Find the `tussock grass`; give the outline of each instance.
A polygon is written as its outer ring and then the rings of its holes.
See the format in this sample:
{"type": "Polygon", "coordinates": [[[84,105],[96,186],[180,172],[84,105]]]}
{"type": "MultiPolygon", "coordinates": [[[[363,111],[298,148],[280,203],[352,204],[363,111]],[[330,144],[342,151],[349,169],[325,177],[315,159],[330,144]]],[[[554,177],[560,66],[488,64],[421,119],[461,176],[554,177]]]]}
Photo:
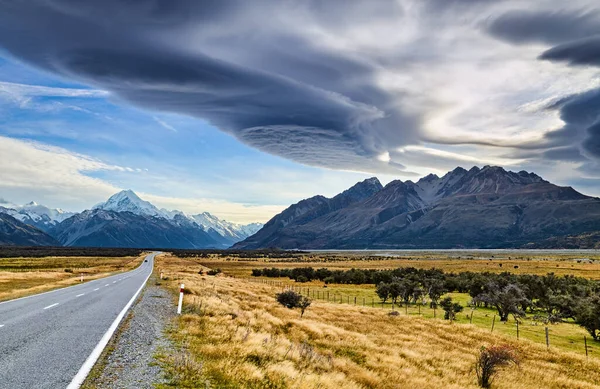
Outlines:
{"type": "Polygon", "coordinates": [[[187,363],[167,363],[166,368],[172,372],[170,387],[185,388],[207,387],[224,388],[477,388],[477,379],[473,367],[480,347],[507,343],[517,348],[522,360],[520,367],[506,370],[500,373],[494,387],[501,388],[596,388],[600,386],[600,360],[542,346],[526,340],[516,341],[473,326],[411,316],[389,316],[388,311],[364,307],[315,301],[301,320],[299,311],[286,309],[275,302],[275,293],[280,290],[271,286],[223,276],[212,277],[197,275],[198,266],[194,261],[163,257],[158,263],[171,277],[164,284],[175,292],[182,281],[190,293],[184,298],[184,314],[178,319],[178,329],[171,334],[187,354],[187,363]],[[193,369],[184,368],[186,379],[177,378],[177,365],[187,366],[191,359],[193,369]]]}
{"type": "Polygon", "coordinates": [[[0,258],[0,301],[17,298],[79,283],[82,273],[85,281],[91,280],[112,274],[116,272],[131,270],[141,263],[143,256],[138,257],[53,257],[31,258],[0,258]]]}
{"type": "Polygon", "coordinates": [[[570,255],[556,255],[552,256],[544,255],[524,257],[519,259],[511,257],[511,259],[494,257],[486,258],[452,258],[445,256],[434,257],[436,258],[415,256],[416,257],[395,259],[367,257],[363,258],[352,257],[342,260],[337,257],[327,257],[323,258],[317,255],[310,255],[299,258],[294,261],[273,259],[245,260],[233,257],[217,257],[209,259],[199,258],[198,263],[207,267],[220,268],[225,274],[238,277],[250,277],[252,269],[269,267],[286,268],[308,267],[321,268],[328,268],[333,270],[364,269],[392,269],[400,267],[413,267],[421,269],[437,268],[447,272],[454,272],[458,273],[467,271],[478,272],[490,272],[494,273],[509,272],[515,274],[531,274],[544,275],[548,273],[554,273],[558,275],[572,275],[592,279],[600,279],[600,258],[592,257],[596,261],[590,262],[574,258],[570,255]]]}

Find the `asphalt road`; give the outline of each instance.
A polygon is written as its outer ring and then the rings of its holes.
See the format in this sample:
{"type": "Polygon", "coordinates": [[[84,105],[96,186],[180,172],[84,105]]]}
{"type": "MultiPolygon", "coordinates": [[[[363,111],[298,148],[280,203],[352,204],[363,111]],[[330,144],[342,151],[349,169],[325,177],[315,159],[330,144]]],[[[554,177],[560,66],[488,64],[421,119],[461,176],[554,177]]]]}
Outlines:
{"type": "Polygon", "coordinates": [[[58,388],[63,389],[70,384],[116,319],[145,282],[151,273],[155,254],[145,257],[149,262],[144,262],[135,270],[69,287],[20,299],[0,303],[0,389],[58,388]]]}

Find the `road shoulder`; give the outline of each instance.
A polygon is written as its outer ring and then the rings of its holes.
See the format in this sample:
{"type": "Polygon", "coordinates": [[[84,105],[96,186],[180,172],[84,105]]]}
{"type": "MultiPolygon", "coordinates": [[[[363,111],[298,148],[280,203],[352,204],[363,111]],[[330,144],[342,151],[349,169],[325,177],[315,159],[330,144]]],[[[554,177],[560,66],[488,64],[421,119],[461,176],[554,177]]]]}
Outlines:
{"type": "Polygon", "coordinates": [[[140,297],[98,361],[82,387],[86,389],[105,388],[110,389],[133,388],[153,388],[158,384],[166,382],[164,378],[164,374],[156,357],[160,354],[168,353],[174,348],[166,333],[176,313],[172,301],[172,296],[164,289],[157,285],[157,278],[153,275],[149,280],[140,297]]]}

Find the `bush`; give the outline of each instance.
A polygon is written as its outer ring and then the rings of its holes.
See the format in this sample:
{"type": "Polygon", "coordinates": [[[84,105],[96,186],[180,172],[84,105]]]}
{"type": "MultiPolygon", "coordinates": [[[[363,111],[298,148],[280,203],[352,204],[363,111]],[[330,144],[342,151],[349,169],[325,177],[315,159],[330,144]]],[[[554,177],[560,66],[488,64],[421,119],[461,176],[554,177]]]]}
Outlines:
{"type": "Polygon", "coordinates": [[[444,319],[449,320],[453,321],[455,318],[456,314],[462,311],[463,310],[463,306],[458,303],[453,303],[451,297],[446,297],[441,301],[440,306],[444,309],[445,313],[444,319]]]}
{"type": "Polygon", "coordinates": [[[212,269],[206,272],[208,273],[205,274],[212,276],[216,276],[216,275],[221,273],[222,272],[220,268],[216,268],[218,269],[212,269]]]}
{"type": "Polygon", "coordinates": [[[276,294],[276,298],[279,303],[289,309],[300,308],[301,312],[301,319],[305,311],[311,304],[311,300],[308,298],[294,291],[289,290],[284,292],[276,294]]]}
{"type": "Polygon", "coordinates": [[[67,268],[63,270],[67,273],[73,273],[73,270],[69,268],[67,268]]]}
{"type": "Polygon", "coordinates": [[[308,278],[302,275],[300,275],[296,280],[296,282],[303,283],[305,283],[309,281],[308,278]]]}
{"type": "Polygon", "coordinates": [[[478,384],[483,388],[490,388],[492,382],[499,369],[507,366],[511,364],[519,365],[519,359],[515,350],[511,347],[507,345],[501,345],[499,346],[493,346],[488,348],[482,347],[476,362],[475,368],[478,379],[478,384]]]}

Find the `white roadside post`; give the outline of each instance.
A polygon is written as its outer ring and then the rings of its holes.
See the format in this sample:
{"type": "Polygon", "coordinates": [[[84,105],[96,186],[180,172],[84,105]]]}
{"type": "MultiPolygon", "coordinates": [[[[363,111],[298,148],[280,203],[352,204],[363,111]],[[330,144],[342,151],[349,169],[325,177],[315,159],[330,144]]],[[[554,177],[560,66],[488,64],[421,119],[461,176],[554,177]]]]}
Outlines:
{"type": "Polygon", "coordinates": [[[179,301],[178,305],[177,314],[179,314],[180,315],[182,311],[182,306],[184,291],[184,284],[181,284],[180,291],[179,301]]]}
{"type": "Polygon", "coordinates": [[[81,278],[80,276],[81,282],[83,282],[84,278],[83,274],[81,272],[81,278]]]}

